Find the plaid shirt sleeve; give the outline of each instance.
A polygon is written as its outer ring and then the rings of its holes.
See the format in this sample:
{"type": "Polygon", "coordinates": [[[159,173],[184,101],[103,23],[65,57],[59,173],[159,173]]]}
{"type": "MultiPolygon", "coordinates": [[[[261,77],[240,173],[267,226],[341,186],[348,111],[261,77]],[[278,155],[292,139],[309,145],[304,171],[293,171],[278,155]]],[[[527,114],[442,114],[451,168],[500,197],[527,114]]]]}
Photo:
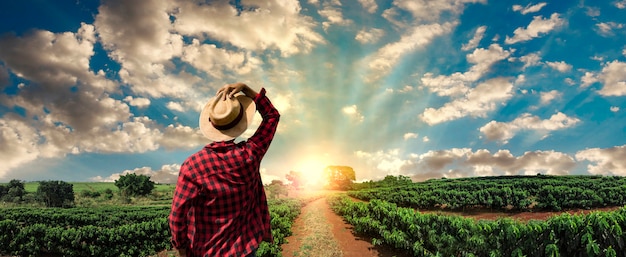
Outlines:
{"type": "Polygon", "coordinates": [[[272,141],[276,131],[280,116],[280,114],[265,95],[266,91],[263,87],[255,99],[256,106],[263,119],[259,127],[253,136],[248,139],[247,141],[255,156],[260,159],[265,155],[272,141]]]}
{"type": "Polygon", "coordinates": [[[191,207],[191,201],[196,198],[200,189],[194,182],[188,172],[185,171],[189,169],[191,159],[195,158],[192,157],[185,161],[181,166],[176,188],[174,193],[172,207],[169,218],[169,223],[172,234],[172,244],[177,249],[189,249],[190,243],[187,234],[187,222],[188,224],[187,215],[191,207]]]}

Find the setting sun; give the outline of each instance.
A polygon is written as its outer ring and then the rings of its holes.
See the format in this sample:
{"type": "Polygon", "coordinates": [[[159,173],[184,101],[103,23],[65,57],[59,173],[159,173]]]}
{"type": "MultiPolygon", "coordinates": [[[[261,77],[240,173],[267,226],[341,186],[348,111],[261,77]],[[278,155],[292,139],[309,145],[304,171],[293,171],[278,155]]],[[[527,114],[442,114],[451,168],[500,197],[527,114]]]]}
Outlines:
{"type": "Polygon", "coordinates": [[[327,158],[316,156],[310,156],[298,162],[293,171],[301,172],[302,176],[302,188],[306,190],[307,189],[317,189],[321,188],[324,184],[323,174],[324,168],[330,165],[327,158]]]}

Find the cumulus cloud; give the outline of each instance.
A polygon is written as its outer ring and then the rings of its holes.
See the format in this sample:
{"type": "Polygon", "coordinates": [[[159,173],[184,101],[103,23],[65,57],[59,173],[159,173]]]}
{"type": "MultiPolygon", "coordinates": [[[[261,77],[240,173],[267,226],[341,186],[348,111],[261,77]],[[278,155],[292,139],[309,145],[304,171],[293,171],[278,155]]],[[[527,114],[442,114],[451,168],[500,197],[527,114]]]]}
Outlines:
{"type": "Polygon", "coordinates": [[[184,78],[173,73],[171,68],[173,65],[170,60],[181,55],[183,43],[182,36],[171,32],[172,26],[168,13],[172,7],[170,1],[151,1],[129,2],[120,0],[104,1],[100,6],[94,23],[104,49],[108,51],[111,58],[121,64],[118,74],[124,83],[130,85],[134,93],[153,97],[172,96],[184,96],[189,90],[188,84],[184,78]]]}
{"type": "Polygon", "coordinates": [[[557,62],[552,62],[546,61],[546,64],[553,69],[563,73],[566,72],[570,71],[572,69],[572,65],[568,64],[563,61],[557,62]]]}
{"type": "Polygon", "coordinates": [[[372,55],[365,58],[362,62],[366,64],[373,72],[365,79],[368,81],[373,81],[389,73],[394,68],[396,63],[404,56],[416,50],[424,47],[430,43],[434,38],[450,32],[455,25],[455,24],[447,22],[442,24],[432,24],[416,26],[403,35],[401,37],[399,41],[385,45],[372,55]]]}
{"type": "Polygon", "coordinates": [[[367,29],[363,29],[359,31],[355,37],[356,40],[363,44],[374,43],[378,42],[384,35],[385,34],[384,30],[375,28],[371,28],[367,29]]]}
{"type": "Polygon", "coordinates": [[[598,80],[603,83],[603,87],[597,92],[601,95],[606,96],[622,96],[626,95],[626,62],[621,62],[617,61],[610,62],[605,65],[602,70],[598,76],[598,80]]]}
{"type": "Polygon", "coordinates": [[[485,0],[458,0],[460,1],[452,0],[436,1],[422,0],[396,0],[392,2],[394,6],[389,9],[385,10],[383,17],[384,17],[394,23],[393,16],[398,15],[404,11],[410,13],[417,22],[427,22],[438,21],[443,13],[457,15],[463,11],[465,4],[476,3],[485,3],[485,0]]]}
{"type": "Polygon", "coordinates": [[[479,44],[482,39],[483,38],[487,28],[486,26],[481,26],[477,28],[473,37],[467,44],[463,44],[461,49],[464,51],[469,51],[467,50],[475,49],[479,44]]]}
{"type": "Polygon", "coordinates": [[[251,51],[278,50],[282,56],[289,56],[300,53],[308,53],[317,45],[326,43],[323,37],[313,29],[318,25],[312,18],[301,14],[302,8],[299,1],[294,0],[280,1],[273,0],[269,1],[256,1],[248,7],[243,1],[244,8],[240,10],[225,1],[215,1],[208,4],[198,4],[194,1],[176,1],[178,6],[175,21],[173,25],[176,31],[182,35],[195,36],[201,38],[207,35],[216,40],[230,44],[238,48],[251,51]]]}
{"type": "Polygon", "coordinates": [[[609,175],[626,176],[626,145],[621,146],[616,146],[608,148],[592,148],[583,150],[576,153],[576,159],[580,161],[588,161],[592,163],[586,167],[591,174],[604,175],[609,175]]]}
{"type": "Polygon", "coordinates": [[[524,64],[523,67],[524,70],[525,68],[535,66],[540,64],[541,58],[538,53],[532,53],[528,54],[519,58],[524,64]]]}
{"type": "Polygon", "coordinates": [[[139,97],[127,96],[124,99],[124,101],[128,103],[130,106],[134,106],[140,108],[144,108],[149,106],[151,102],[148,98],[139,97]]]}
{"type": "Polygon", "coordinates": [[[624,28],[624,24],[613,22],[603,22],[596,24],[596,30],[601,36],[605,36],[606,37],[614,35],[614,30],[618,30],[624,28]]]}
{"type": "Polygon", "coordinates": [[[419,115],[420,119],[430,125],[433,125],[444,122],[458,119],[466,116],[479,117],[484,117],[488,112],[492,111],[512,97],[513,93],[513,85],[507,78],[494,78],[481,83],[471,90],[463,97],[454,100],[437,109],[433,108],[426,108],[424,112],[419,115]]]}
{"type": "Polygon", "coordinates": [[[585,73],[581,78],[581,87],[584,88],[588,87],[589,86],[594,83],[598,82],[598,79],[595,73],[591,72],[585,72],[585,73]]]}
{"type": "Polygon", "coordinates": [[[359,2],[368,13],[374,13],[377,11],[378,7],[378,6],[375,0],[358,0],[359,2]]]}
{"type": "Polygon", "coordinates": [[[508,44],[514,44],[520,42],[527,41],[536,38],[553,30],[563,25],[565,22],[558,13],[553,13],[549,19],[545,19],[541,16],[535,16],[529,25],[525,28],[519,28],[515,29],[513,37],[506,36],[505,43],[508,44]]]}
{"type": "Polygon", "coordinates": [[[513,10],[516,11],[521,12],[519,13],[526,15],[524,14],[532,13],[540,11],[543,7],[547,5],[547,3],[543,2],[533,5],[530,5],[530,4],[525,7],[524,7],[520,5],[513,5],[513,10]]]}
{"type": "Polygon", "coordinates": [[[338,6],[333,6],[326,4],[323,9],[319,10],[318,14],[326,19],[326,21],[322,22],[322,26],[325,31],[327,31],[330,26],[333,25],[345,26],[353,23],[352,20],[346,19],[344,18],[340,7],[338,6]]]}
{"type": "Polygon", "coordinates": [[[346,106],[342,108],[342,113],[348,117],[353,121],[359,123],[363,121],[364,120],[364,116],[361,114],[356,105],[349,105],[351,106],[346,106]]]}
{"type": "Polygon", "coordinates": [[[431,73],[426,73],[421,79],[422,85],[428,89],[428,90],[441,96],[449,96],[458,97],[470,92],[471,88],[468,86],[473,82],[479,80],[482,76],[488,72],[493,64],[497,62],[505,59],[510,56],[511,52],[502,48],[502,47],[497,44],[491,44],[488,49],[481,48],[475,49],[472,53],[465,55],[468,62],[473,64],[468,71],[462,73],[460,72],[453,73],[452,75],[441,75],[435,76],[431,73]]]}
{"type": "Polygon", "coordinates": [[[418,138],[418,134],[417,133],[413,133],[409,132],[410,133],[405,133],[403,136],[404,140],[406,140],[418,138]]]}
{"type": "Polygon", "coordinates": [[[223,48],[219,48],[214,44],[201,44],[198,39],[193,39],[191,44],[188,45],[183,48],[182,60],[192,65],[197,69],[205,72],[209,75],[214,78],[220,79],[225,77],[227,73],[232,73],[238,75],[243,75],[248,74],[254,70],[259,68],[261,61],[258,57],[252,56],[249,52],[241,51],[231,51],[223,48]]]}
{"type": "Polygon", "coordinates": [[[621,0],[623,1],[615,1],[614,3],[615,7],[619,8],[620,9],[626,9],[626,0],[621,0]]]}
{"type": "Polygon", "coordinates": [[[429,142],[430,140],[428,136],[424,136],[422,140],[424,142],[429,142]]]}
{"type": "Polygon", "coordinates": [[[533,175],[540,173],[555,175],[567,175],[577,166],[574,158],[564,153],[553,151],[528,151],[519,156],[515,156],[508,150],[499,150],[493,153],[486,149],[479,149],[475,151],[469,148],[454,148],[443,150],[432,150],[422,154],[409,154],[405,157],[398,148],[385,151],[368,152],[360,151],[355,152],[356,157],[363,161],[368,167],[372,167],[376,170],[369,172],[373,174],[409,175],[415,181],[421,181],[429,179],[445,177],[450,178],[481,176],[514,175],[533,175]]]}
{"type": "Polygon", "coordinates": [[[166,104],[166,106],[167,108],[173,111],[182,112],[186,111],[185,110],[184,108],[180,103],[171,101],[166,104]]]}
{"type": "Polygon", "coordinates": [[[554,114],[548,119],[542,120],[540,117],[525,113],[510,122],[503,122],[491,121],[478,130],[489,140],[496,140],[505,144],[519,132],[527,130],[536,132],[542,134],[544,138],[549,136],[549,132],[566,129],[576,125],[581,121],[577,118],[571,117],[570,117],[560,112],[554,114]]]}
{"type": "Polygon", "coordinates": [[[166,165],[162,165],[160,169],[154,170],[150,167],[143,167],[137,168],[130,170],[126,170],[119,173],[114,173],[107,177],[98,176],[91,178],[92,181],[101,182],[113,182],[117,180],[122,176],[130,174],[144,175],[149,176],[151,181],[162,184],[175,184],[177,181],[179,172],[181,165],[177,164],[168,164],[166,165]]]}
{"type": "Polygon", "coordinates": [[[540,104],[542,105],[546,105],[550,103],[552,101],[561,97],[562,97],[562,93],[556,90],[550,90],[552,91],[545,92],[541,92],[540,95],[540,104]]]}
{"type": "Polygon", "coordinates": [[[620,107],[616,106],[611,106],[610,109],[611,112],[618,112],[620,109],[620,107]]]}

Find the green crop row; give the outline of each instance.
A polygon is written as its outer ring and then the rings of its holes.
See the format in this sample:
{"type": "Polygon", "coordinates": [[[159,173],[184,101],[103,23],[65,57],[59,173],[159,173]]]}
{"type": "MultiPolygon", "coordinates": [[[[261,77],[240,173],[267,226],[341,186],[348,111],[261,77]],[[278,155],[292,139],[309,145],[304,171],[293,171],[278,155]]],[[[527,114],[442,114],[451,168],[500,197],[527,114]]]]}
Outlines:
{"type": "Polygon", "coordinates": [[[454,210],[479,207],[492,209],[511,208],[519,210],[537,209],[560,210],[564,208],[583,208],[587,209],[608,206],[622,206],[626,204],[626,179],[619,177],[580,176],[565,176],[559,177],[543,176],[519,176],[511,178],[502,177],[434,180],[393,187],[381,187],[349,192],[350,196],[363,200],[378,199],[394,203],[401,206],[421,209],[438,208],[445,208],[454,210]]]}
{"type": "Polygon", "coordinates": [[[491,257],[508,256],[565,256],[569,257],[586,256],[626,256],[625,234],[626,224],[626,207],[612,212],[595,212],[585,215],[575,215],[563,214],[544,221],[533,220],[525,223],[507,218],[490,221],[484,220],[476,221],[472,219],[457,216],[436,214],[423,214],[409,208],[402,208],[392,203],[373,199],[369,202],[354,202],[344,195],[331,198],[329,202],[336,213],[343,216],[347,222],[353,225],[356,232],[372,237],[374,244],[383,244],[412,253],[413,256],[487,256],[491,257]]]}
{"type": "MultiPolygon", "coordinates": [[[[166,249],[171,249],[169,229],[167,219],[169,212],[169,207],[115,207],[83,208],[71,208],[67,209],[53,208],[6,208],[0,209],[0,255],[23,256],[57,255],[68,256],[149,256],[166,249]]],[[[294,199],[269,200],[272,231],[274,243],[262,243],[256,256],[280,256],[280,245],[285,242],[285,237],[291,235],[291,226],[295,218],[300,212],[302,202],[294,199]]]]}

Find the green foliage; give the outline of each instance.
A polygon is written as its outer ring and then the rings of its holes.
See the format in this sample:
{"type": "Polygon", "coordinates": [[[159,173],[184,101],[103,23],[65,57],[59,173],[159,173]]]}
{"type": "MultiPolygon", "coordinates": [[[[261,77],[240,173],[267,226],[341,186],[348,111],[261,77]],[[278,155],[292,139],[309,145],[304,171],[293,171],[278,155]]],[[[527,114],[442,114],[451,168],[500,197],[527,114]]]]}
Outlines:
{"type": "Polygon", "coordinates": [[[151,193],[155,186],[155,182],[151,181],[149,176],[143,175],[138,175],[134,173],[130,173],[122,176],[117,180],[116,179],[114,184],[120,189],[123,196],[145,196],[151,193]]]}
{"type": "Polygon", "coordinates": [[[26,194],[26,190],[24,188],[24,184],[23,182],[19,180],[13,179],[5,186],[0,187],[0,200],[8,202],[19,203],[23,200],[24,195],[26,194]]]}
{"type": "Polygon", "coordinates": [[[270,198],[275,199],[279,197],[280,195],[284,195],[287,196],[288,194],[288,189],[286,185],[284,185],[282,181],[278,180],[273,180],[270,184],[265,186],[265,189],[267,193],[268,193],[270,198]]]}
{"type": "Polygon", "coordinates": [[[46,207],[70,207],[74,206],[74,202],[75,198],[73,189],[73,185],[63,181],[41,181],[36,193],[38,198],[44,203],[46,207]]]}
{"type": "MultiPolygon", "coordinates": [[[[88,208],[77,207],[69,209],[49,208],[35,208],[21,207],[0,209],[0,255],[21,256],[148,256],[154,255],[158,252],[171,249],[169,229],[167,219],[170,210],[170,206],[143,206],[139,207],[103,206],[88,208]]],[[[286,242],[285,237],[291,235],[291,227],[295,218],[299,215],[303,203],[299,200],[291,199],[269,200],[269,207],[274,243],[262,242],[257,252],[257,256],[281,256],[281,245],[286,242]]]]}
{"type": "Polygon", "coordinates": [[[441,208],[456,210],[468,208],[509,209],[521,210],[542,209],[559,211],[563,209],[578,208],[588,209],[609,206],[622,206],[626,204],[626,179],[621,177],[583,176],[554,176],[542,175],[540,176],[511,176],[434,180],[418,183],[403,183],[387,177],[383,181],[362,183],[356,188],[366,188],[361,190],[348,192],[350,196],[363,200],[378,199],[398,204],[399,206],[422,209],[441,208]]]}
{"type": "Polygon", "coordinates": [[[500,219],[493,221],[477,220],[457,216],[430,214],[422,214],[409,208],[402,208],[392,203],[373,199],[369,203],[353,201],[346,196],[337,196],[329,200],[334,211],[345,218],[347,222],[353,225],[356,232],[374,238],[373,242],[410,252],[414,256],[570,256],[626,256],[626,235],[622,232],[626,227],[626,207],[612,212],[596,212],[586,215],[573,215],[565,214],[543,221],[531,221],[524,223],[510,219],[500,219]]]}
{"type": "Polygon", "coordinates": [[[346,166],[327,166],[324,170],[324,177],[326,180],[328,189],[332,189],[347,190],[351,188],[353,182],[356,178],[355,176],[355,172],[352,167],[346,166]]]}

